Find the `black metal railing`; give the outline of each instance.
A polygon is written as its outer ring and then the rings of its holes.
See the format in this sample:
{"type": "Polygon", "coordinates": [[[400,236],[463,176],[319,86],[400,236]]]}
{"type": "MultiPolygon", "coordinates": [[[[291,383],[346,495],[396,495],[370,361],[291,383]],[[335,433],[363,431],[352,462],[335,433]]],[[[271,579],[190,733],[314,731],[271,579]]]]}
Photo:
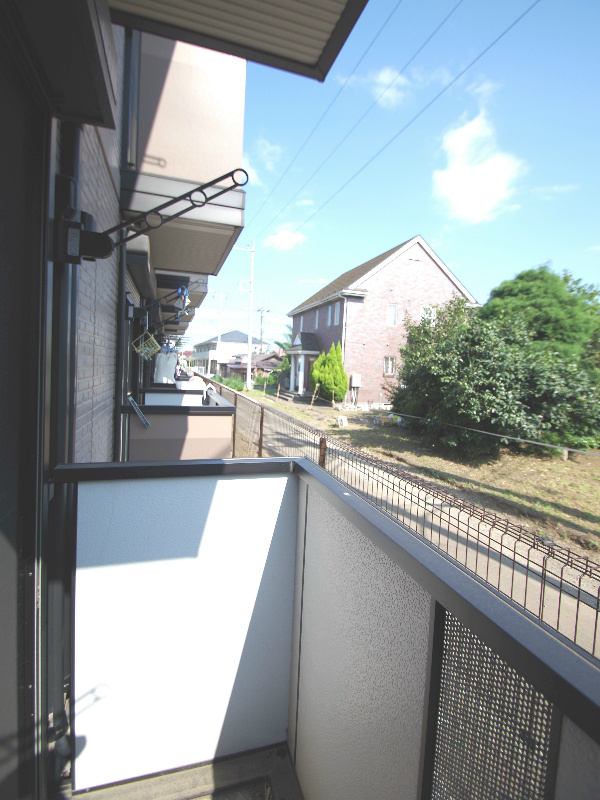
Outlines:
{"type": "Polygon", "coordinates": [[[236,419],[234,423],[234,458],[308,457],[392,517],[398,520],[490,585],[596,657],[600,657],[600,564],[557,543],[542,539],[524,528],[493,512],[464,500],[433,483],[348,445],[334,437],[218,383],[213,383],[221,395],[237,405],[236,419]]]}

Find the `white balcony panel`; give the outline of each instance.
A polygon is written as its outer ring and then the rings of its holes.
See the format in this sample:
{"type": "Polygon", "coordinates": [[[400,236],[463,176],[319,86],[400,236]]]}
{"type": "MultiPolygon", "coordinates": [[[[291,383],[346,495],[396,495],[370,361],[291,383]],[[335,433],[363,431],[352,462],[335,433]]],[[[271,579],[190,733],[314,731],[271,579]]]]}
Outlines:
{"type": "MultiPolygon", "coordinates": [[[[151,264],[154,270],[164,270],[179,272],[217,274],[240,234],[244,224],[245,192],[233,189],[200,208],[192,208],[182,216],[164,223],[162,227],[148,232],[151,264]]],[[[167,201],[194,189],[197,184],[184,181],[128,172],[122,172],[121,209],[126,216],[133,216],[147,212],[167,201]]],[[[186,202],[176,204],[162,212],[165,216],[176,213],[190,205],[186,202]]]]}
{"type": "Polygon", "coordinates": [[[268,477],[196,478],[102,481],[79,485],[75,632],[75,733],[80,751],[75,763],[75,788],[79,790],[172,769],[283,741],[286,737],[290,668],[292,601],[297,509],[297,478],[289,475],[268,477]]]}

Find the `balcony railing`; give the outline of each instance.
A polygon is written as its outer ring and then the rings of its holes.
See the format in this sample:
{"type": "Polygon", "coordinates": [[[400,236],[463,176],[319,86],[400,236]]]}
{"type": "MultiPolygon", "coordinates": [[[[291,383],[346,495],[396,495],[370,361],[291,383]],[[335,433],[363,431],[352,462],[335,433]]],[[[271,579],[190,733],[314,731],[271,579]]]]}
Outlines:
{"type": "Polygon", "coordinates": [[[65,465],[55,470],[55,481],[72,485],[77,541],[73,726],[78,755],[73,773],[76,791],[129,780],[283,742],[287,744],[305,800],[348,800],[368,798],[594,798],[600,772],[600,672],[594,658],[537,619],[305,458],[236,461],[65,465]]]}
{"type": "Polygon", "coordinates": [[[400,521],[474,574],[596,657],[600,658],[600,565],[587,557],[576,554],[557,542],[549,542],[495,513],[466,501],[434,484],[348,445],[334,436],[327,434],[219,384],[213,384],[223,397],[236,405],[236,418],[234,424],[234,457],[309,457],[392,517],[400,521]]]}

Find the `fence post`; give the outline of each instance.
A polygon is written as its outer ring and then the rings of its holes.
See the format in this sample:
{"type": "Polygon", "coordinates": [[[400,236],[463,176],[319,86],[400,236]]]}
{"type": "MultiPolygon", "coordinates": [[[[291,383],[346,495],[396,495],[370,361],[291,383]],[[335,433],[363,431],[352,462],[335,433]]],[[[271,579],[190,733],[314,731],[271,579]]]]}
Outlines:
{"type": "Polygon", "coordinates": [[[236,392],[234,395],[234,403],[235,411],[233,417],[233,424],[232,445],[232,458],[235,458],[236,429],[237,425],[237,400],[238,396],[236,392]]]}
{"type": "Polygon", "coordinates": [[[325,468],[326,446],[326,438],[321,436],[319,444],[320,449],[319,454],[319,463],[318,461],[320,467],[325,468]]]}
{"type": "Polygon", "coordinates": [[[264,408],[262,405],[260,408],[259,439],[258,444],[258,457],[262,459],[263,441],[263,436],[264,414],[264,408]]]}

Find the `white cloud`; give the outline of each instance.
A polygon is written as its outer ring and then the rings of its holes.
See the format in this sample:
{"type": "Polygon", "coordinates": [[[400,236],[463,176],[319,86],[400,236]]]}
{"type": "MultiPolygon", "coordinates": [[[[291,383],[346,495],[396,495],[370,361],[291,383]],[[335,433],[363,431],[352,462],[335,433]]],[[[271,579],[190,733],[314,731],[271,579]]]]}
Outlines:
{"type": "Polygon", "coordinates": [[[278,145],[270,143],[267,139],[262,138],[257,141],[256,148],[257,156],[258,158],[268,171],[273,171],[281,157],[282,153],[282,147],[278,145]]]}
{"type": "Polygon", "coordinates": [[[447,167],[442,170],[435,170],[433,174],[433,185],[434,195],[446,202],[451,217],[470,224],[474,224],[493,219],[501,213],[519,207],[508,202],[514,193],[516,179],[526,171],[526,164],[514,155],[500,151],[497,147],[494,128],[487,118],[485,111],[481,110],[477,116],[458,127],[451,129],[444,135],[442,146],[447,158],[447,167]]]}
{"type": "Polygon", "coordinates": [[[570,193],[579,189],[579,184],[556,184],[547,186],[537,187],[533,189],[534,193],[539,195],[544,199],[551,199],[557,196],[570,193]]]}
{"type": "Polygon", "coordinates": [[[295,206],[312,206],[314,205],[314,201],[310,199],[304,199],[296,202],[295,206]]]}
{"type": "Polygon", "coordinates": [[[276,233],[266,238],[263,243],[264,247],[272,248],[279,251],[283,251],[292,250],[301,245],[305,242],[307,237],[302,233],[289,230],[288,226],[283,226],[276,233]]]}
{"type": "Polygon", "coordinates": [[[588,251],[600,251],[600,244],[598,245],[592,245],[587,248],[588,251]]]}
{"type": "Polygon", "coordinates": [[[370,89],[372,94],[380,106],[390,109],[399,106],[405,98],[411,83],[408,78],[392,67],[384,67],[376,73],[372,73],[369,77],[370,89]]]}
{"type": "Polygon", "coordinates": [[[482,80],[472,84],[468,88],[469,92],[479,98],[480,102],[483,104],[487,103],[495,92],[500,88],[499,84],[493,82],[488,80],[482,80]]]}
{"type": "Polygon", "coordinates": [[[251,164],[250,160],[246,154],[244,154],[242,160],[243,167],[248,174],[249,178],[249,184],[256,186],[264,186],[255,168],[251,164]]]}

